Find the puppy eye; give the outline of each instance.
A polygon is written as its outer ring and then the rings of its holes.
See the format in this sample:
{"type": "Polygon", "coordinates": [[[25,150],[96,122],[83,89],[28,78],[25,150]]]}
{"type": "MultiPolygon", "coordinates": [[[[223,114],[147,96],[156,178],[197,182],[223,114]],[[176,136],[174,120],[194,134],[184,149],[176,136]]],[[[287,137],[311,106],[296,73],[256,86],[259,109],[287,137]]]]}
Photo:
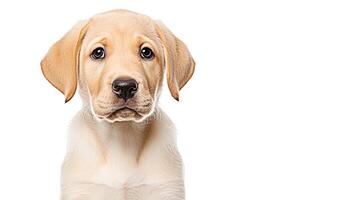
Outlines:
{"type": "Polygon", "coordinates": [[[99,48],[94,49],[91,54],[91,58],[95,60],[99,60],[104,58],[105,56],[105,50],[101,47],[97,47],[99,48]]]}
{"type": "Polygon", "coordinates": [[[154,58],[154,54],[152,50],[151,49],[147,47],[143,47],[140,51],[140,54],[141,58],[149,60],[153,58],[154,58]]]}

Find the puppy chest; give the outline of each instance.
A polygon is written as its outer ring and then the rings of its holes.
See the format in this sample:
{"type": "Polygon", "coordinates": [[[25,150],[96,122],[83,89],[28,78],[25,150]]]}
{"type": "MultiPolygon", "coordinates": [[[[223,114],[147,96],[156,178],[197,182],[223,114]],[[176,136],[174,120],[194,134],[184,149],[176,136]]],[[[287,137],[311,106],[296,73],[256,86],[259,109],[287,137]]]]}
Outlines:
{"type": "Polygon", "coordinates": [[[133,184],[138,184],[143,181],[144,174],[139,170],[138,169],[136,161],[132,161],[125,159],[127,160],[110,160],[106,163],[100,166],[99,167],[95,172],[93,177],[94,181],[99,183],[119,188],[132,183],[133,184]]]}

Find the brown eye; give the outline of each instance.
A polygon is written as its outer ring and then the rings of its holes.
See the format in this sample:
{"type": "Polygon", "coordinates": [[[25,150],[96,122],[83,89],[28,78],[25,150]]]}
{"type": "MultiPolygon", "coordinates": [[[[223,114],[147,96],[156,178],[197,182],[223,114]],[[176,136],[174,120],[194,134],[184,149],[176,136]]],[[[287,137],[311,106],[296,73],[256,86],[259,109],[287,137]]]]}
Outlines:
{"type": "Polygon", "coordinates": [[[97,47],[99,48],[94,49],[91,54],[91,58],[95,60],[99,60],[104,58],[105,56],[105,50],[101,47],[97,47]]]}
{"type": "Polygon", "coordinates": [[[154,54],[152,50],[151,49],[147,47],[143,47],[140,51],[140,54],[141,58],[145,59],[150,60],[153,58],[154,58],[154,54]]]}

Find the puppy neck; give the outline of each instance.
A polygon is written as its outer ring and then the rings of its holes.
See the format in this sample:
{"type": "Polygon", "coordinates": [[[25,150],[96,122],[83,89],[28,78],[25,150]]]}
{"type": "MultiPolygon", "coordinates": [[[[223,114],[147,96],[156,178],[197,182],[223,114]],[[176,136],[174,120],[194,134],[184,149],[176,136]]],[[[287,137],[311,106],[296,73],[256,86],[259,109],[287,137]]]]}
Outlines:
{"type": "MultiPolygon", "coordinates": [[[[113,148],[121,153],[122,152],[127,152],[127,155],[132,157],[137,160],[142,152],[144,144],[145,144],[147,139],[150,138],[151,131],[157,119],[154,115],[141,122],[128,121],[120,122],[115,122],[111,123],[104,120],[100,120],[95,116],[94,116],[89,108],[84,107],[81,112],[86,123],[92,130],[92,134],[89,136],[94,138],[93,140],[98,142],[100,149],[103,153],[107,154],[107,151],[113,148]]],[[[105,159],[109,159],[107,155],[103,155],[105,159]]]]}

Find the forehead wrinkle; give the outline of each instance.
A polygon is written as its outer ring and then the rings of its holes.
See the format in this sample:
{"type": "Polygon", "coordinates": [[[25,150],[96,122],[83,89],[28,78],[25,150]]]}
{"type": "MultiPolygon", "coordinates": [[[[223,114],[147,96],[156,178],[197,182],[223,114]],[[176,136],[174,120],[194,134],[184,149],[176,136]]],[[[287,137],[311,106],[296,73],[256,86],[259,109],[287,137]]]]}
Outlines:
{"type": "Polygon", "coordinates": [[[89,52],[91,48],[97,44],[102,44],[103,46],[107,46],[107,41],[109,40],[107,36],[97,36],[94,38],[89,42],[88,43],[87,47],[86,48],[86,52],[89,52]]]}
{"type": "Polygon", "coordinates": [[[145,43],[145,42],[150,44],[154,51],[159,51],[157,47],[158,47],[154,41],[148,37],[144,35],[138,35],[137,37],[139,41],[139,43],[145,43]]]}

